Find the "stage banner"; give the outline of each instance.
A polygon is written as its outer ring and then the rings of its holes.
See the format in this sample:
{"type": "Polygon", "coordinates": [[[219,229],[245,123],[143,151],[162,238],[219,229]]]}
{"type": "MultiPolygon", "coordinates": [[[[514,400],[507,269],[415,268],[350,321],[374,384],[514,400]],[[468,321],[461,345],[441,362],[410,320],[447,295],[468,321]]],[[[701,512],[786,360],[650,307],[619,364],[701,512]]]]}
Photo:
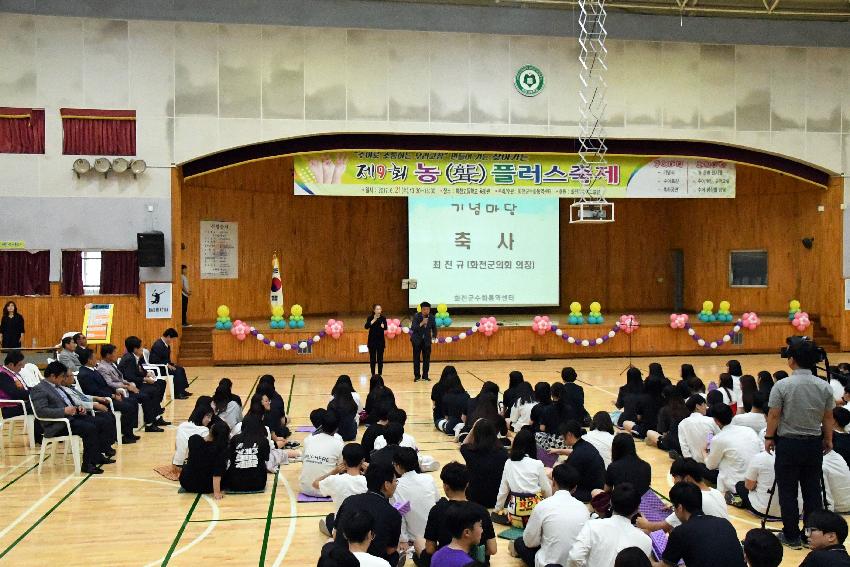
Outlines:
{"type": "Polygon", "coordinates": [[[200,251],[201,279],[238,279],[238,223],[221,221],[200,221],[200,251]]]}
{"type": "Polygon", "coordinates": [[[538,197],[579,198],[585,196],[613,198],[735,198],[736,164],[727,161],[673,157],[631,156],[608,155],[608,164],[592,167],[582,164],[577,154],[546,154],[400,151],[351,151],[299,154],[294,157],[294,191],[296,195],[340,196],[455,197],[538,197]]]}
{"type": "Polygon", "coordinates": [[[85,308],[82,332],[86,337],[89,344],[106,344],[110,343],[112,327],[114,304],[87,304],[85,308]]]}
{"type": "Polygon", "coordinates": [[[172,283],[145,283],[146,312],[146,319],[167,319],[172,317],[172,283]]]}

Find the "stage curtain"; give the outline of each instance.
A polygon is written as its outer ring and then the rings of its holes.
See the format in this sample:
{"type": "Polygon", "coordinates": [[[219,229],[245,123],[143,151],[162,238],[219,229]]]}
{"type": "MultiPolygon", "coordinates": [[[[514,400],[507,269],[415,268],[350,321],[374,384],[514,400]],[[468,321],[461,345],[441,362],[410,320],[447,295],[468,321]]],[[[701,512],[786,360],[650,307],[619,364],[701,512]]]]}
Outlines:
{"type": "Polygon", "coordinates": [[[31,154],[45,154],[44,109],[0,107],[0,153],[31,154]]]}
{"type": "Polygon", "coordinates": [[[82,251],[62,250],[62,293],[65,295],[83,295],[84,291],[82,271],[82,251]]]}
{"type": "Polygon", "coordinates": [[[49,277],[50,271],[50,256],[49,251],[28,252],[28,251],[0,251],[0,296],[15,295],[50,295],[49,277]]]}
{"type": "Polygon", "coordinates": [[[108,110],[60,108],[63,127],[63,155],[101,155],[136,156],[136,112],[132,110],[108,110]]]}
{"type": "Polygon", "coordinates": [[[136,251],[102,251],[100,294],[117,294],[138,295],[139,283],[139,277],[138,256],[136,251]]]}

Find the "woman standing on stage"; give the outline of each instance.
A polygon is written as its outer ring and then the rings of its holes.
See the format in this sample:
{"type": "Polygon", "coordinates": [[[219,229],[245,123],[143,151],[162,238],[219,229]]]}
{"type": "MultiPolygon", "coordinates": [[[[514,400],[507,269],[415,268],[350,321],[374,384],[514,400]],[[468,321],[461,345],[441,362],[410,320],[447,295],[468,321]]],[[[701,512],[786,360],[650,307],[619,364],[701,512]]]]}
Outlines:
{"type": "Polygon", "coordinates": [[[382,375],[383,365],[383,355],[385,348],[385,339],[384,332],[387,328],[387,320],[382,314],[382,306],[376,303],[373,307],[373,313],[366,320],[364,328],[369,330],[367,343],[370,359],[370,367],[371,375],[382,375]]]}
{"type": "Polygon", "coordinates": [[[25,330],[23,317],[19,314],[16,303],[12,301],[8,301],[3,308],[2,317],[0,321],[0,343],[3,348],[13,348],[18,349],[22,347],[22,341],[25,330]]]}

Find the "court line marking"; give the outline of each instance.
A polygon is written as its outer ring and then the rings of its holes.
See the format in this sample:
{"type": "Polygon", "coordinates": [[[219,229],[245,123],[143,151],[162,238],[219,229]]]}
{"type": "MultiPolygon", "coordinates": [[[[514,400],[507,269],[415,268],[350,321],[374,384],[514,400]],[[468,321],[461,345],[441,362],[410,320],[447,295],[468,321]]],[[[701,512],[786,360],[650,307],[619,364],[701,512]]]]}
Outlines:
{"type": "Polygon", "coordinates": [[[613,396],[616,398],[618,394],[610,391],[594,384],[578,379],[576,381],[589,386],[613,396]]]}
{"type": "Polygon", "coordinates": [[[249,392],[247,399],[249,401],[251,397],[252,397],[257,384],[261,376],[261,375],[258,374],[249,392]]]}
{"type": "Polygon", "coordinates": [[[52,489],[45,494],[25,511],[20,514],[16,519],[0,532],[0,540],[4,537],[27,516],[40,506],[55,492],[70,479],[75,477],[73,475],[69,475],[62,480],[52,489]]]}
{"type": "Polygon", "coordinates": [[[479,381],[479,382],[484,383],[485,381],[472,372],[468,370],[466,372],[471,375],[479,381]]]}
{"type": "MultiPolygon", "coordinates": [[[[279,467],[277,472],[276,472],[270,499],[264,532],[264,535],[259,558],[259,566],[264,567],[271,524],[271,517],[273,514],[277,488],[280,472],[279,467]]],[[[293,382],[294,380],[294,374],[293,376],[293,382]]]]}
{"type": "MultiPolygon", "coordinates": [[[[190,520],[189,523],[223,522],[244,521],[251,521],[266,520],[268,517],[250,517],[246,518],[228,518],[201,520],[190,520]]],[[[271,516],[271,520],[302,518],[322,518],[327,516],[327,514],[306,514],[302,515],[293,515],[271,516]]]]}
{"type": "MultiPolygon", "coordinates": [[[[167,403],[162,406],[163,408],[164,409],[170,405],[174,400],[172,397],[167,403]]],[[[196,376],[189,382],[187,387],[192,385],[191,384],[193,383],[199,378],[196,376]]],[[[136,429],[137,431],[141,429],[145,426],[143,426],[136,429]]]]}
{"type": "Polygon", "coordinates": [[[292,376],[290,384],[289,394],[286,407],[286,411],[287,415],[289,414],[291,406],[292,396],[295,379],[295,373],[293,373],[292,376]]]}
{"type": "Polygon", "coordinates": [[[272,567],[279,567],[283,561],[294,538],[297,524],[297,500],[286,478],[282,478],[290,503],[290,515],[292,518],[289,524],[288,532],[277,557],[272,567]]]}
{"type": "MultiPolygon", "coordinates": [[[[186,526],[188,525],[188,521],[193,513],[202,495],[197,493],[196,496],[184,519],[167,552],[160,566],[165,567],[168,563],[174,553],[180,538],[185,530],[186,526]]],[[[157,561],[149,564],[147,566],[156,565],[157,561]]]]}
{"type": "Polygon", "coordinates": [[[80,488],[92,475],[88,474],[57,502],[50,508],[37,520],[5,549],[0,555],[0,560],[6,555],[16,546],[22,541],[33,531],[54,511],[80,488]]]}
{"type": "MultiPolygon", "coordinates": [[[[30,455],[19,463],[11,467],[4,473],[0,476],[0,480],[8,476],[14,472],[14,471],[23,466],[31,459],[37,457],[37,455],[30,455]]],[[[16,479],[7,484],[1,488],[0,487],[0,492],[6,489],[10,484],[14,483],[17,479],[16,479]]],[[[27,472],[32,469],[31,467],[27,472]]]]}

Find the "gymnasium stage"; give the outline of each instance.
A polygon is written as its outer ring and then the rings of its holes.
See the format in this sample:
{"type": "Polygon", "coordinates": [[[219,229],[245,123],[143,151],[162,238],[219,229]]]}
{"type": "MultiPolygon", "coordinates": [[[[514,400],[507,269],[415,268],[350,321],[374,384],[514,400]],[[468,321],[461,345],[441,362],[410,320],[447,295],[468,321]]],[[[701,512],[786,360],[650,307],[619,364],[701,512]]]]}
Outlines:
{"type": "MultiPolygon", "coordinates": [[[[541,336],[531,330],[532,314],[509,314],[495,315],[501,326],[491,337],[467,332],[482,315],[454,315],[452,327],[439,329],[440,337],[456,336],[463,332],[468,333],[468,338],[447,344],[434,344],[431,361],[519,360],[629,356],[631,339],[631,353],[634,357],[683,355],[689,356],[727,353],[731,355],[777,352],[789,335],[797,333],[785,315],[761,315],[761,325],[753,331],[742,329],[737,341],[729,342],[715,349],[700,347],[685,329],[670,329],[668,312],[635,312],[641,326],[630,337],[621,331],[599,346],[586,347],[569,343],[551,331],[541,336]]],[[[345,330],[338,340],[328,336],[313,345],[311,354],[301,354],[272,347],[249,335],[241,342],[229,332],[212,330],[212,360],[215,365],[368,362],[368,353],[359,353],[359,346],[366,343],[367,331],[363,329],[365,314],[307,315],[305,329],[270,330],[268,321],[245,321],[270,341],[295,343],[314,337],[329,318],[343,320],[345,330]]],[[[605,314],[605,323],[598,325],[565,325],[563,331],[579,340],[587,339],[591,341],[608,333],[619,318],[619,314],[605,314]]],[[[411,347],[407,335],[400,335],[386,341],[385,362],[405,362],[411,359],[411,347]]],[[[692,314],[693,327],[698,335],[708,342],[718,341],[731,330],[735,323],[699,323],[692,314]]],[[[566,319],[564,314],[540,312],[540,316],[547,314],[555,325],[566,319]]],[[[814,327],[808,330],[818,338],[818,325],[814,322],[814,327]]],[[[409,324],[409,317],[401,320],[402,326],[409,324]]]]}

